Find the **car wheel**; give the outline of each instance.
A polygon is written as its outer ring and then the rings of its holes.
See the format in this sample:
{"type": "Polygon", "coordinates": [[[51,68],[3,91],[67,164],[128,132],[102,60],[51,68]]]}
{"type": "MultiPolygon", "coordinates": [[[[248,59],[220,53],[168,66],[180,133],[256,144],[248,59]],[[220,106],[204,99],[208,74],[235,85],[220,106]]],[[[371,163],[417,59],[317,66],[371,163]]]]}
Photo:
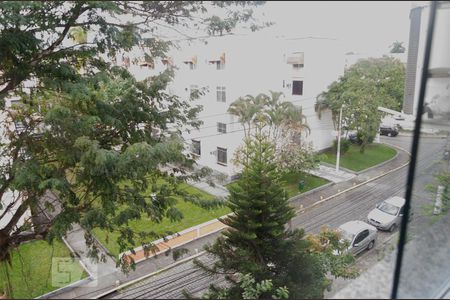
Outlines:
{"type": "Polygon", "coordinates": [[[390,137],[393,135],[390,133],[388,133],[387,136],[390,137]]]}
{"type": "Polygon", "coordinates": [[[389,229],[390,232],[394,232],[396,228],[396,224],[395,224],[391,225],[391,227],[389,229]]]}
{"type": "Polygon", "coordinates": [[[373,239],[368,245],[367,248],[367,250],[371,250],[374,246],[375,242],[373,239]]]}

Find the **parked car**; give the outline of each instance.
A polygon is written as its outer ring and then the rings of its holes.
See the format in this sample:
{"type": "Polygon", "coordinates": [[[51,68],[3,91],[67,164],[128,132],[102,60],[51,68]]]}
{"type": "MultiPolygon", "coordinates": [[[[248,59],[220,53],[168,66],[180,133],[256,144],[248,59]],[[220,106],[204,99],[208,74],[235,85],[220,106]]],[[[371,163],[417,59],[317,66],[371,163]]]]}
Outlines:
{"type": "Polygon", "coordinates": [[[356,133],[351,133],[348,135],[348,139],[351,143],[356,144],[361,144],[361,142],[356,133]]]}
{"type": "Polygon", "coordinates": [[[373,226],[362,221],[350,221],[343,224],[338,227],[338,231],[342,234],[342,238],[347,240],[351,243],[347,250],[355,255],[367,249],[369,250],[374,247],[377,236],[377,229],[373,226]]]}
{"type": "Polygon", "coordinates": [[[368,222],[374,226],[381,230],[387,230],[392,232],[399,226],[404,213],[404,209],[405,199],[397,196],[393,196],[376,205],[376,208],[371,211],[368,215],[368,222]]]}
{"type": "Polygon", "coordinates": [[[393,126],[380,126],[380,135],[385,135],[390,137],[394,137],[398,135],[398,133],[399,133],[397,128],[393,126]]]}

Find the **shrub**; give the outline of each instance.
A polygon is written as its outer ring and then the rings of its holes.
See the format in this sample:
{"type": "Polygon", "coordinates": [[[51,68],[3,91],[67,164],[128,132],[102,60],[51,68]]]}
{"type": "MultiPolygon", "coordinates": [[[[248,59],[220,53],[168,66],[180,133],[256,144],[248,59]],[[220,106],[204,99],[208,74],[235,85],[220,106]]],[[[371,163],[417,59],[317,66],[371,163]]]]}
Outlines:
{"type": "MultiPolygon", "coordinates": [[[[341,138],[340,147],[340,152],[341,154],[345,154],[349,149],[351,144],[350,140],[341,138]]],[[[332,145],[333,152],[337,153],[337,140],[334,140],[333,143],[333,147],[332,145]]]]}

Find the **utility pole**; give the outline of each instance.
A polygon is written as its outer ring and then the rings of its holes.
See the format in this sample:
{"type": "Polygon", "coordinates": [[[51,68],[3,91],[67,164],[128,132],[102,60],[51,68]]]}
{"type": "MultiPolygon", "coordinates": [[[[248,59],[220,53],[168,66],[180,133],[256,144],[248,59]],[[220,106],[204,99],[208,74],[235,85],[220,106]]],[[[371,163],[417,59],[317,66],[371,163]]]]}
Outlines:
{"type": "Polygon", "coordinates": [[[340,142],[341,138],[342,116],[342,112],[344,104],[342,104],[340,109],[339,120],[338,127],[339,125],[338,134],[338,143],[337,148],[336,165],[336,172],[340,171],[339,170],[340,158],[340,142]]]}

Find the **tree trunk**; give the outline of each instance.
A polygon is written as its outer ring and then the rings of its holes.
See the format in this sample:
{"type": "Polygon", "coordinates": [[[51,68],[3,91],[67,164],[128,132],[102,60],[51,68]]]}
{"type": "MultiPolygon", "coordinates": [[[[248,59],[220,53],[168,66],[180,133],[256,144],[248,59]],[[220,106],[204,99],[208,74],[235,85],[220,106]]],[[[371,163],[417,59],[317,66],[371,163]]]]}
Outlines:
{"type": "Polygon", "coordinates": [[[9,234],[4,232],[5,231],[0,231],[0,264],[3,262],[9,261],[10,255],[9,249],[10,247],[10,238],[9,234]]]}
{"type": "Polygon", "coordinates": [[[366,145],[367,145],[367,141],[363,141],[361,144],[360,149],[360,153],[363,154],[364,154],[366,145]]]}

